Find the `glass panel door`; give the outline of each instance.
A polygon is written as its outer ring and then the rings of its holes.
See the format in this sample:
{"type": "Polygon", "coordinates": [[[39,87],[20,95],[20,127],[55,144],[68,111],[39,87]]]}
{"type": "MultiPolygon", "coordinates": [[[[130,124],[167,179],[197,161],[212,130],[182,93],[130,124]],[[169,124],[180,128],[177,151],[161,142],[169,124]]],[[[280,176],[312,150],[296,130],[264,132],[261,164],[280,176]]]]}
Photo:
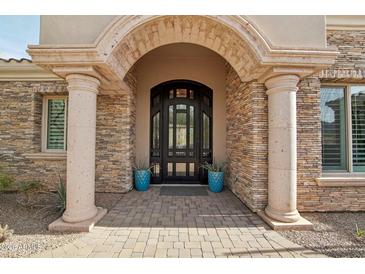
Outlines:
{"type": "Polygon", "coordinates": [[[151,94],[151,161],[158,164],[158,171],[154,171],[153,182],[172,183],[180,183],[184,182],[201,183],[206,181],[206,176],[200,167],[203,162],[212,160],[212,91],[204,85],[188,81],[171,81],[173,82],[164,83],[152,89],[151,94]]]}
{"type": "Polygon", "coordinates": [[[168,101],[168,123],[167,140],[168,138],[167,153],[165,161],[166,162],[168,171],[165,179],[178,181],[181,180],[199,180],[195,172],[195,165],[197,161],[197,153],[195,150],[195,120],[195,107],[194,102],[186,102],[182,103],[178,98],[186,98],[181,95],[185,89],[179,89],[180,97],[176,96],[175,100],[168,101]]]}

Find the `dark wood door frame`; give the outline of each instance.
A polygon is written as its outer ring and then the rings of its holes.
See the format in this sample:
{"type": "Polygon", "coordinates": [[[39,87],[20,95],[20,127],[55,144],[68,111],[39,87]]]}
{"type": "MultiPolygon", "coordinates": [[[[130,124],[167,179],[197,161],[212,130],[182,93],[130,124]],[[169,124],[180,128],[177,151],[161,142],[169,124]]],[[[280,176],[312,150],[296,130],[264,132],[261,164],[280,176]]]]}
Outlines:
{"type": "Polygon", "coordinates": [[[211,162],[213,157],[212,152],[212,106],[213,100],[212,95],[212,91],[209,87],[197,82],[186,80],[173,80],[158,85],[151,89],[150,118],[150,163],[154,165],[152,179],[152,183],[206,183],[207,179],[206,172],[202,171],[201,164],[204,162],[211,162]],[[178,113],[181,113],[180,118],[185,116],[185,125],[186,131],[185,148],[178,147],[176,142],[177,120],[178,113]],[[169,140],[169,120],[172,116],[173,121],[172,125],[173,139],[169,140]],[[194,139],[191,144],[190,135],[190,131],[192,129],[194,139]],[[189,117],[193,111],[194,118],[192,121],[189,117]],[[190,122],[195,123],[190,128],[190,122]],[[190,172],[193,167],[195,172],[190,172]],[[208,130],[203,132],[203,128],[208,130]]]}

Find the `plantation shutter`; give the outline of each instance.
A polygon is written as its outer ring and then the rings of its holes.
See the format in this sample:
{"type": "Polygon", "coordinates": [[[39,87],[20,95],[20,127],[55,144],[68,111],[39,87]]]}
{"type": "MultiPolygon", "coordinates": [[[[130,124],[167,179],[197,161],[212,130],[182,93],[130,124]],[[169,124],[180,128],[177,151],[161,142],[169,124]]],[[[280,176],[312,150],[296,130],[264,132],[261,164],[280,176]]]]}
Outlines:
{"type": "Polygon", "coordinates": [[[48,104],[47,131],[47,149],[65,150],[65,106],[65,99],[47,99],[48,104]]]}
{"type": "Polygon", "coordinates": [[[324,170],[346,170],[346,131],[345,92],[345,88],[341,87],[323,87],[320,92],[321,116],[322,147],[322,165],[324,170]]]}
{"type": "Polygon", "coordinates": [[[365,172],[365,86],[351,86],[351,103],[352,125],[352,141],[353,167],[353,171],[365,172]]]}

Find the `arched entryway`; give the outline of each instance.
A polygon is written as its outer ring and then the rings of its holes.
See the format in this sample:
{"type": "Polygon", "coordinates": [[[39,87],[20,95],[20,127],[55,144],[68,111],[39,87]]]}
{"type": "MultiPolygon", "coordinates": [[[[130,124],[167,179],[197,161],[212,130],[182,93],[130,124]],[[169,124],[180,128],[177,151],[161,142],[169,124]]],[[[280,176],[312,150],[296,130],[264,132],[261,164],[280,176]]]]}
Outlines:
{"type": "Polygon", "coordinates": [[[153,172],[153,183],[206,183],[206,174],[201,167],[202,163],[212,161],[212,127],[213,123],[212,108],[212,100],[213,92],[209,87],[197,82],[186,80],[174,80],[157,85],[151,89],[150,118],[150,164],[154,165],[153,172]]]}
{"type": "MultiPolygon", "coordinates": [[[[142,84],[139,77],[142,73],[135,73],[135,67],[146,55],[162,46],[179,43],[188,43],[202,46],[216,53],[226,61],[228,70],[223,76],[232,96],[227,101],[226,109],[231,119],[228,130],[223,126],[219,133],[217,126],[213,129],[214,135],[227,136],[227,145],[234,153],[226,156],[238,169],[230,169],[228,173],[232,188],[236,187],[238,196],[255,210],[262,210],[267,204],[266,211],[270,223],[274,220],[285,223],[296,223],[301,220],[296,208],[296,146],[296,97],[297,85],[300,78],[313,73],[332,63],[336,52],[327,50],[284,48],[274,47],[254,25],[240,16],[127,16],[118,18],[90,45],[68,45],[32,47],[29,52],[32,56],[34,61],[66,79],[69,93],[67,171],[67,208],[62,220],[76,223],[95,218],[101,214],[94,204],[95,180],[95,162],[96,134],[97,96],[121,96],[123,116],[118,125],[126,125],[116,140],[122,140],[112,152],[113,158],[109,161],[126,173],[121,180],[130,190],[133,185],[132,176],[134,163],[140,148],[149,148],[144,139],[139,143],[139,127],[149,135],[148,123],[144,123],[138,110],[138,92],[142,84]],[[119,153],[116,161],[114,153],[119,153]],[[263,190],[258,195],[257,188],[263,190]]],[[[149,86],[148,90],[157,83],[169,80],[160,70],[153,71],[154,76],[165,79],[149,86]]],[[[147,121],[150,112],[144,108],[140,112],[147,112],[147,121]]],[[[114,148],[114,144],[108,143],[106,147],[114,148]]],[[[99,162],[104,163],[105,159],[98,158],[99,162]]],[[[220,149],[218,142],[213,147],[220,149]]],[[[205,68],[198,73],[207,72],[205,68]]]]}

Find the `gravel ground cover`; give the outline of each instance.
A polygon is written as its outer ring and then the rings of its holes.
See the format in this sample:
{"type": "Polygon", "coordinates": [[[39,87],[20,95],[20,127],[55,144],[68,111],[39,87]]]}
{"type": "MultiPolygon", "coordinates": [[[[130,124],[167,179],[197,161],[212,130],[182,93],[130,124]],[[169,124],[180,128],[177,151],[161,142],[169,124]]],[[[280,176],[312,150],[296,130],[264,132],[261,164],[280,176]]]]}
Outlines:
{"type": "MultiPolygon", "coordinates": [[[[14,230],[14,234],[4,242],[0,244],[0,257],[24,257],[41,252],[48,249],[53,249],[71,242],[85,234],[83,233],[50,233],[47,229],[48,224],[57,219],[60,215],[55,212],[49,212],[39,211],[39,208],[33,208],[25,207],[17,203],[17,194],[13,193],[0,193],[0,224],[4,226],[6,223],[10,229],[14,230]]],[[[96,205],[111,209],[117,201],[121,198],[122,194],[96,193],[96,205]]]]}
{"type": "Polygon", "coordinates": [[[356,223],[360,229],[365,230],[365,212],[343,212],[339,213],[303,213],[302,216],[310,221],[314,224],[314,231],[290,231],[280,232],[280,234],[295,243],[324,254],[331,257],[347,257],[356,258],[365,257],[365,235],[360,238],[356,236],[356,223]]]}

